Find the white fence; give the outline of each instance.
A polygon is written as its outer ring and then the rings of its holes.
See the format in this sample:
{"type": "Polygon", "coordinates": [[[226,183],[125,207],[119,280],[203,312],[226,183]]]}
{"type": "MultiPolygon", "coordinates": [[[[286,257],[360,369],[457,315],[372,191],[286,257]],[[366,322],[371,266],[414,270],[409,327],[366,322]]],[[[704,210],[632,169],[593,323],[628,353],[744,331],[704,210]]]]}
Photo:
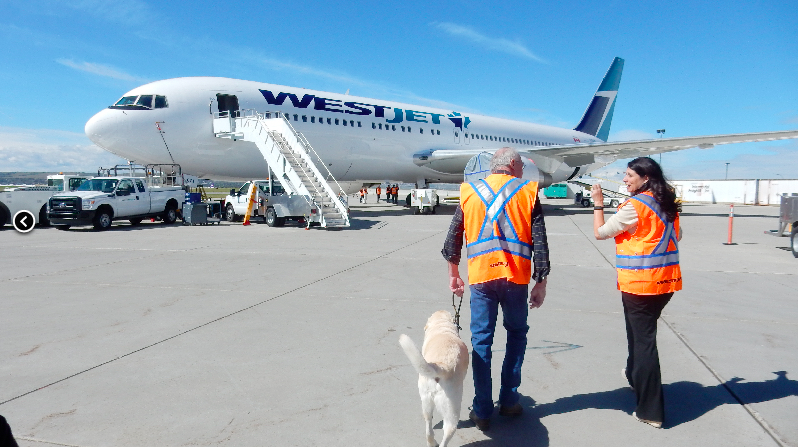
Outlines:
{"type": "Polygon", "coordinates": [[[717,203],[733,203],[755,205],[779,205],[781,194],[798,194],[798,180],[770,179],[754,179],[750,180],[678,180],[670,182],[675,186],[678,196],[686,202],[717,203]]]}

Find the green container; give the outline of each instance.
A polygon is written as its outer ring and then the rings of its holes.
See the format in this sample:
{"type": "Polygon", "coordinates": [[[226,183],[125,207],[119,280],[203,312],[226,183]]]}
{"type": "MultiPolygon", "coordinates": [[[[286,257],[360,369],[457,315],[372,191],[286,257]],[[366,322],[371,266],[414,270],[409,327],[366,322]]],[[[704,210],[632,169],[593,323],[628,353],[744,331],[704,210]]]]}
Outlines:
{"type": "Polygon", "coordinates": [[[567,184],[554,184],[542,190],[547,198],[567,198],[567,184]]]}

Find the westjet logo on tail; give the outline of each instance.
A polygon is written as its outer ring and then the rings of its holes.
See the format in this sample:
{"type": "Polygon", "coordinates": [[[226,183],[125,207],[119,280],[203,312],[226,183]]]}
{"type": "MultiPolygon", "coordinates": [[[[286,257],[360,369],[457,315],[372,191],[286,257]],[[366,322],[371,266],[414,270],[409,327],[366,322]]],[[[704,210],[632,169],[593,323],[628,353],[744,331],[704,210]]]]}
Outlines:
{"type": "Polygon", "coordinates": [[[385,118],[387,123],[395,124],[405,121],[422,123],[441,124],[441,117],[446,117],[458,128],[462,130],[470,124],[470,118],[463,116],[457,112],[446,115],[436,113],[408,110],[404,110],[400,108],[355,102],[346,102],[339,100],[319,97],[309,94],[304,94],[301,99],[296,94],[281,92],[275,95],[271,91],[259,89],[268,104],[282,106],[285,102],[286,98],[290,99],[291,103],[295,108],[306,109],[313,103],[313,110],[341,113],[364,116],[373,115],[378,118],[385,118]],[[389,119],[386,115],[386,110],[392,111],[393,117],[389,119]]]}

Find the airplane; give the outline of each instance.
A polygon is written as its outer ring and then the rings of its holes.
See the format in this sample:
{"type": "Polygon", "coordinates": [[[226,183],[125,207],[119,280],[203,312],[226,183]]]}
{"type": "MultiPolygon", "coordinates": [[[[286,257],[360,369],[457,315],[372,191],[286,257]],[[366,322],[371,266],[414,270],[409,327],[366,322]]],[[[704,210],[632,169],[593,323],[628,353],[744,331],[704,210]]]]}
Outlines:
{"type": "Polygon", "coordinates": [[[133,89],[112,105],[93,116],[85,125],[85,133],[96,145],[123,158],[140,164],[179,163],[185,172],[201,177],[222,180],[244,180],[263,177],[270,171],[255,143],[215,137],[212,118],[252,110],[287,119],[311,143],[346,193],[352,193],[366,184],[378,184],[384,181],[414,183],[421,187],[431,182],[462,183],[466,165],[473,156],[508,146],[516,148],[525,160],[524,177],[537,182],[543,187],[589,173],[620,159],[692,148],[708,148],[721,144],[798,138],[798,130],[612,142],[607,142],[625,60],[615,57],[577,126],[569,129],[369,98],[249,81],[216,77],[187,77],[157,81],[133,89]]]}

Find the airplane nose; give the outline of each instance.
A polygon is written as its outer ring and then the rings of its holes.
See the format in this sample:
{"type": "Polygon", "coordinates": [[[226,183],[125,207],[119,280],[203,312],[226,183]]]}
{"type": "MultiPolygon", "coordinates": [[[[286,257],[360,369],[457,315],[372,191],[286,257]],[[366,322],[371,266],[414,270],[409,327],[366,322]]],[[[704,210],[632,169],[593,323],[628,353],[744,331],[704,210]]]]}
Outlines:
{"type": "Polygon", "coordinates": [[[87,136],[93,143],[102,148],[107,150],[107,144],[104,144],[104,140],[106,140],[108,136],[108,130],[112,121],[112,117],[108,112],[108,110],[103,110],[91,117],[87,122],[84,129],[87,136]]]}

